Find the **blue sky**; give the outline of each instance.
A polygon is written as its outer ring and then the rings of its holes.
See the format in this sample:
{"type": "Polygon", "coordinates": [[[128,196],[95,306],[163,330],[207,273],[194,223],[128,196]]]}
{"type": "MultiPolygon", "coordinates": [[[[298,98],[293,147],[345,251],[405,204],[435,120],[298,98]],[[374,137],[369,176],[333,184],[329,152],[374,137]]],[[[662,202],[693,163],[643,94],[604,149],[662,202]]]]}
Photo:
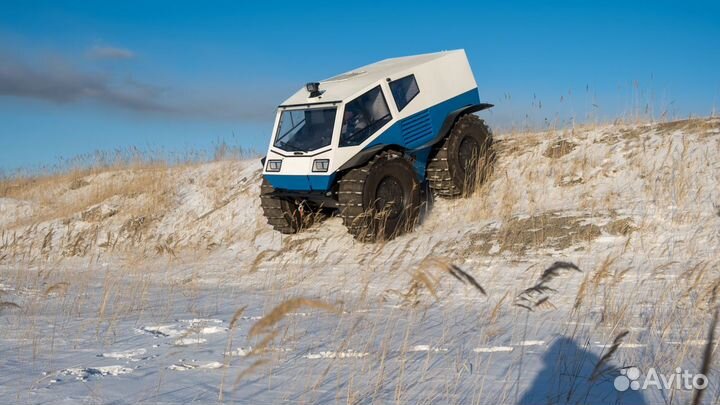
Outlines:
{"type": "Polygon", "coordinates": [[[709,115],[720,102],[720,2],[621,1],[573,2],[542,1],[451,2],[266,2],[119,1],[115,2],[67,1],[19,1],[0,3],[0,171],[50,166],[76,155],[132,147],[183,154],[187,151],[210,150],[220,141],[261,150],[267,146],[274,107],[305,82],[321,79],[384,58],[459,48],[466,48],[483,100],[497,105],[485,116],[495,128],[554,125],[591,120],[604,121],[644,114],[676,116],[709,115]]]}

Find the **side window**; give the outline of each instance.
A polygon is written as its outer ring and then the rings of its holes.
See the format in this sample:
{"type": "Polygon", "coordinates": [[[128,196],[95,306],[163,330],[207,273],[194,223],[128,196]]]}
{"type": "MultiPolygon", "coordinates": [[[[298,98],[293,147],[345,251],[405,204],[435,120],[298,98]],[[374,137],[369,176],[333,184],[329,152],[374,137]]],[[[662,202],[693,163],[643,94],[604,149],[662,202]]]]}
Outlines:
{"type": "Polygon", "coordinates": [[[343,117],[342,126],[339,143],[340,147],[359,145],[392,119],[388,106],[383,94],[380,85],[369,91],[350,102],[346,105],[343,117]]]}
{"type": "Polygon", "coordinates": [[[419,89],[414,75],[410,75],[391,82],[390,81],[389,85],[398,110],[399,112],[406,107],[419,93],[419,89]]]}

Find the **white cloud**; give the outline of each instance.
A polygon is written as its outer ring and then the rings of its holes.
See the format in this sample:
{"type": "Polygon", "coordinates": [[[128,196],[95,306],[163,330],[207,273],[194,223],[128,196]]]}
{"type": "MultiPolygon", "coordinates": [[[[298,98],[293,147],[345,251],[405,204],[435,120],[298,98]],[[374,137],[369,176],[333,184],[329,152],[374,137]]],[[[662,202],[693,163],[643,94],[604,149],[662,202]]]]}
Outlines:
{"type": "Polygon", "coordinates": [[[128,49],[116,47],[108,46],[94,46],[88,50],[88,56],[95,59],[131,59],[135,57],[135,53],[128,49]]]}

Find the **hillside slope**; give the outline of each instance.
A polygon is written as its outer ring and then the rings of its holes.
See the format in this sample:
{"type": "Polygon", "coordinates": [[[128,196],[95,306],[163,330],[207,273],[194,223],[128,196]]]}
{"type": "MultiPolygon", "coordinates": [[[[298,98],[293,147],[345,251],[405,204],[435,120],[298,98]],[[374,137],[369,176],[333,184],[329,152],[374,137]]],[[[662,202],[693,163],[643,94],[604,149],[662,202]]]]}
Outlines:
{"type": "MultiPolygon", "coordinates": [[[[717,119],[697,119],[656,125],[612,126],[570,131],[497,136],[498,165],[488,185],[471,199],[453,201],[437,200],[427,219],[417,231],[388,245],[405,245],[410,238],[415,244],[440,243],[435,250],[461,242],[478,247],[484,254],[566,246],[570,241],[595,239],[602,234],[616,234],[621,221],[644,227],[642,233],[656,233],[668,225],[659,219],[671,217],[677,223],[677,215],[714,215],[713,204],[718,204],[716,155],[720,125],[717,119]],[[576,236],[529,235],[526,225],[547,221],[546,232],[566,227],[588,230],[576,236]],[[487,242],[485,247],[477,245],[470,240],[487,242]]],[[[142,167],[133,169],[102,171],[89,175],[70,175],[25,181],[8,181],[2,185],[0,201],[1,251],[8,261],[22,252],[24,258],[88,256],[118,253],[149,254],[183,251],[210,251],[231,247],[249,251],[280,246],[280,236],[271,232],[265,224],[258,206],[259,162],[243,161],[176,167],[142,167]]],[[[287,242],[316,237],[346,239],[341,242],[351,244],[334,219],[299,236],[284,238],[287,242]]]]}
{"type": "MultiPolygon", "coordinates": [[[[0,334],[1,368],[17,372],[0,377],[0,393],[34,403],[51,402],[58,394],[69,402],[99,400],[137,403],[252,398],[252,403],[276,403],[284,399],[314,403],[359,402],[535,403],[551,397],[553,403],[613,403],[617,398],[627,403],[685,402],[691,393],[686,390],[617,393],[611,386],[621,367],[699,370],[705,338],[720,281],[720,159],[720,119],[710,118],[644,125],[613,125],[572,130],[496,135],[497,164],[490,180],[470,199],[436,200],[420,225],[411,233],[385,243],[364,244],[354,241],[337,218],[330,218],[298,235],[282,236],[265,224],[259,204],[260,165],[256,160],[175,167],[149,166],[28,180],[10,180],[0,184],[0,296],[6,328],[0,334]],[[619,343],[609,359],[601,361],[617,337],[619,343]],[[139,387],[128,399],[127,387],[139,387]],[[76,378],[93,388],[86,391],[76,378]]],[[[718,398],[717,379],[712,380],[708,397],[718,398]]]]}

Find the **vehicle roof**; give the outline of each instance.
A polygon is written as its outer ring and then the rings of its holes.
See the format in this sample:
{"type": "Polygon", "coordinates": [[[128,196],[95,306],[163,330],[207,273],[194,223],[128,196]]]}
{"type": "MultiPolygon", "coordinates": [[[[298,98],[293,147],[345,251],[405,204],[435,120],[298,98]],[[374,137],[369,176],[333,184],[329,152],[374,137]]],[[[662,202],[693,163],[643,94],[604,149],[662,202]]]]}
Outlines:
{"type": "Polygon", "coordinates": [[[318,104],[342,101],[373,84],[388,77],[396,79],[393,75],[406,71],[414,67],[442,58],[451,54],[460,53],[464,54],[464,50],[452,50],[433,53],[387,59],[368,65],[360,67],[336,76],[320,81],[319,89],[324,93],[319,97],[308,98],[309,94],[304,86],[281,104],[281,106],[288,106],[310,104],[318,104]]]}

